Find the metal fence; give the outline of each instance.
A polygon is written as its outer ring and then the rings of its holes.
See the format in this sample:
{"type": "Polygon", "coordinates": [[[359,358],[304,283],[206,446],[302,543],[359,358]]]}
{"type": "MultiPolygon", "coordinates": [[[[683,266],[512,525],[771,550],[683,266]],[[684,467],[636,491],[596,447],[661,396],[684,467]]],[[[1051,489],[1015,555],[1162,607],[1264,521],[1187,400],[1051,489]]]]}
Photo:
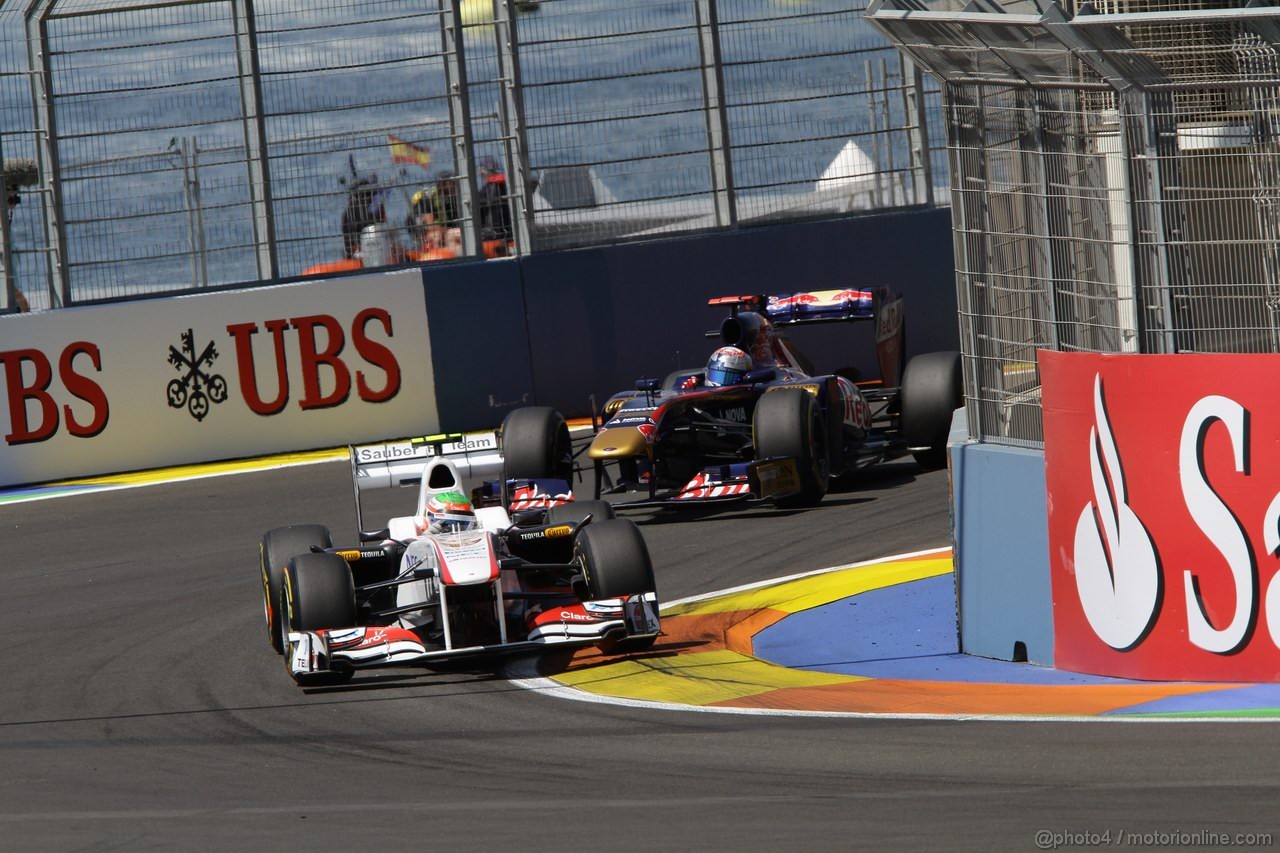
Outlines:
{"type": "Polygon", "coordinates": [[[1280,9],[1238,3],[1199,3],[1190,11],[1171,3],[1120,2],[1083,6],[1074,15],[1051,3],[922,3],[911,0],[877,0],[866,14],[900,49],[943,81],[951,176],[965,383],[971,433],[984,441],[1043,446],[1037,349],[1113,353],[1280,352],[1280,9]]]}
{"type": "Polygon", "coordinates": [[[4,280],[0,309],[21,293],[34,308],[292,277],[318,271],[482,255],[489,257],[748,224],[936,203],[934,183],[947,184],[939,90],[862,19],[863,6],[843,0],[519,0],[331,0],[301,4],[279,0],[0,0],[0,151],[19,204],[0,223],[4,280]]]}

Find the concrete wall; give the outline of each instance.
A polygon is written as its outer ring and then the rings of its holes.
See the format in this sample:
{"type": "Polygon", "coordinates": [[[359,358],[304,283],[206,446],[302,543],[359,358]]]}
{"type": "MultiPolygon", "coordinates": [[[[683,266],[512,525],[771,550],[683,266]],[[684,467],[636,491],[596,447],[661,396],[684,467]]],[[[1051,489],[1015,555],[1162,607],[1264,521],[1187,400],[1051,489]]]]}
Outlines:
{"type": "Polygon", "coordinates": [[[951,447],[956,570],[961,652],[1003,660],[1015,660],[1015,646],[1021,642],[1029,662],[1051,666],[1054,661],[1053,607],[1050,580],[1043,452],[964,441],[951,447]]]}

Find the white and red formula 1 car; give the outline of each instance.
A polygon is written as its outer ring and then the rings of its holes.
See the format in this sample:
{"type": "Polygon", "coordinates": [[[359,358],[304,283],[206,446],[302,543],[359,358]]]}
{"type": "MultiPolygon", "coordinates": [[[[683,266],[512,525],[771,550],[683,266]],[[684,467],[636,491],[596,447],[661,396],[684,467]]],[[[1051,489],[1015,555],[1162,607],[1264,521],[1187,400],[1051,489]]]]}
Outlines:
{"type": "Polygon", "coordinates": [[[427,506],[462,490],[463,479],[504,471],[493,433],[474,436],[444,436],[351,447],[359,545],[335,548],[326,526],[307,524],[272,529],[261,540],[261,571],[269,639],[295,681],[304,686],[342,683],[360,669],[394,666],[428,666],[449,659],[535,650],[555,646],[596,644],[608,652],[631,652],[650,648],[659,633],[658,601],[652,565],[643,537],[632,522],[614,518],[611,506],[603,501],[573,501],[568,482],[518,480],[486,483],[487,500],[477,488],[474,518],[446,532],[433,531],[427,506]],[[384,530],[362,531],[360,493],[369,488],[418,485],[416,515],[392,518],[384,530]]]}

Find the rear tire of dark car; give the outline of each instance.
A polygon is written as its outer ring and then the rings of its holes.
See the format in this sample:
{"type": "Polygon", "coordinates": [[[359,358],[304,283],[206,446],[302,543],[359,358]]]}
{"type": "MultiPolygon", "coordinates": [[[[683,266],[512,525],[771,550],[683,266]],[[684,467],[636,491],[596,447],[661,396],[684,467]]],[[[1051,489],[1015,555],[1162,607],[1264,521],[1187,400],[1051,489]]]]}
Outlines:
{"type": "Polygon", "coordinates": [[[592,523],[613,519],[617,516],[612,505],[602,500],[576,500],[571,502],[552,506],[547,510],[545,522],[549,525],[554,524],[579,524],[589,513],[592,517],[592,523]]]}
{"type": "Polygon", "coordinates": [[[269,639],[272,647],[277,653],[283,653],[281,613],[280,605],[285,567],[295,555],[310,553],[313,546],[323,549],[333,547],[330,532],[325,526],[308,524],[278,528],[268,531],[264,536],[260,545],[260,568],[264,599],[264,609],[269,639]]]}
{"type": "Polygon", "coordinates": [[[501,430],[504,462],[504,480],[517,479],[556,479],[569,481],[572,474],[572,451],[567,424],[559,412],[549,407],[527,407],[514,410],[505,417],[501,430]]]}
{"type": "Polygon", "coordinates": [[[781,457],[795,457],[801,490],[794,495],[775,501],[782,507],[809,506],[819,503],[827,492],[830,474],[826,424],[814,396],[803,389],[781,389],[763,394],[756,405],[753,417],[753,436],[756,458],[781,457]]]}
{"type": "MultiPolygon", "coordinates": [[[[335,554],[327,553],[308,553],[295,556],[286,566],[282,594],[282,605],[284,621],[288,631],[313,631],[323,629],[338,629],[354,627],[356,623],[356,610],[353,577],[345,560],[335,554]]],[[[295,675],[295,680],[306,687],[340,683],[350,679],[353,673],[350,669],[323,673],[295,675]]]]}
{"type": "Polygon", "coordinates": [[[912,452],[920,467],[930,470],[945,468],[947,464],[947,451],[946,444],[954,411],[963,405],[961,355],[957,352],[934,352],[915,356],[908,363],[904,372],[900,398],[902,435],[908,446],[928,449],[912,452]]]}

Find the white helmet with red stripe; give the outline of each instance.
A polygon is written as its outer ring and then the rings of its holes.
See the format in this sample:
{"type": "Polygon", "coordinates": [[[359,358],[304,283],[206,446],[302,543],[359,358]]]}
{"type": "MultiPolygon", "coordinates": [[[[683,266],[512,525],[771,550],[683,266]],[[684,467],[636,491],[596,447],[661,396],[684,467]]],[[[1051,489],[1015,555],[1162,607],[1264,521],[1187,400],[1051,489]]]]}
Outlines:
{"type": "Polygon", "coordinates": [[[478,524],[474,510],[469,500],[458,491],[449,491],[433,495],[428,501],[424,513],[427,524],[427,532],[435,534],[476,529],[478,524]]]}

